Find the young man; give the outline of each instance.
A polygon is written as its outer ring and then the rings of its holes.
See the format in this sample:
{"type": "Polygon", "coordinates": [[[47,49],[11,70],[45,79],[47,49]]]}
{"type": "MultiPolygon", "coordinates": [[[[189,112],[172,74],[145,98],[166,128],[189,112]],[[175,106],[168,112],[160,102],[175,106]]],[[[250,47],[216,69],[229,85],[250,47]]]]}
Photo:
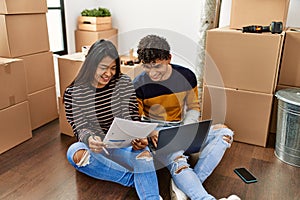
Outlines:
{"type": "MultiPolygon", "coordinates": [[[[200,115],[200,107],[198,97],[197,80],[194,73],[187,68],[177,65],[171,63],[170,47],[165,38],[155,35],[148,35],[140,40],[137,51],[139,59],[142,63],[144,71],[137,77],[133,81],[137,96],[139,107],[139,113],[143,118],[151,121],[160,122],[160,127],[197,122],[200,115]]],[[[224,125],[218,125],[211,128],[204,147],[194,168],[190,168],[187,159],[187,155],[184,155],[182,151],[175,152],[170,155],[156,158],[161,162],[169,169],[172,177],[171,185],[176,194],[181,194],[181,199],[187,199],[186,195],[191,199],[214,199],[216,198],[206,192],[202,184],[213,171],[220,161],[225,153],[226,149],[230,147],[233,137],[233,132],[224,125]]],[[[232,195],[227,199],[240,199],[236,195],[232,195]]],[[[157,134],[154,138],[154,143],[157,138],[157,134]]]]}

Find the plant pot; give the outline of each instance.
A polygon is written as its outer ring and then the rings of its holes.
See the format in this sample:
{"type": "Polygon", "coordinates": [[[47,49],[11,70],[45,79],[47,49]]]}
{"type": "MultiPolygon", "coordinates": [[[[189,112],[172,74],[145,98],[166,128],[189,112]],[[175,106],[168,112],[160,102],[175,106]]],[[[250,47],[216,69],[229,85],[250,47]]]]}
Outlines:
{"type": "Polygon", "coordinates": [[[95,17],[83,16],[79,16],[77,22],[78,20],[78,28],[79,30],[96,31],[108,30],[112,28],[112,21],[111,16],[107,17],[95,17]]]}

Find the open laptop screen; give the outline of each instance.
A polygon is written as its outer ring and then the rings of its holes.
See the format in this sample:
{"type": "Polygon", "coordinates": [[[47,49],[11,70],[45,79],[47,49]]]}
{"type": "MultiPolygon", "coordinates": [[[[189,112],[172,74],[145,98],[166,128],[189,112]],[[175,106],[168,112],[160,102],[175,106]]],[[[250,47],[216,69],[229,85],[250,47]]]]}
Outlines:
{"type": "Polygon", "coordinates": [[[184,150],[184,154],[189,154],[196,153],[200,151],[203,143],[207,137],[212,121],[213,120],[205,120],[199,122],[178,126],[166,128],[159,131],[158,141],[157,148],[151,147],[151,150],[155,153],[163,154],[167,154],[181,150],[184,150]]]}

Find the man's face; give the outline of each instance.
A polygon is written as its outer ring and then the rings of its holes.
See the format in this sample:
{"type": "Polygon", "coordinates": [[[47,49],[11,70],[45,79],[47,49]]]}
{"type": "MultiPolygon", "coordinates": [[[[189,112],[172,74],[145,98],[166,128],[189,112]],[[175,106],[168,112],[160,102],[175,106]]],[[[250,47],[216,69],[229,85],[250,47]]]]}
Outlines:
{"type": "Polygon", "coordinates": [[[146,63],[142,64],[144,70],[148,75],[150,77],[152,81],[163,81],[169,78],[172,71],[172,69],[169,63],[171,61],[167,60],[157,60],[154,62],[150,63],[146,63]]]}

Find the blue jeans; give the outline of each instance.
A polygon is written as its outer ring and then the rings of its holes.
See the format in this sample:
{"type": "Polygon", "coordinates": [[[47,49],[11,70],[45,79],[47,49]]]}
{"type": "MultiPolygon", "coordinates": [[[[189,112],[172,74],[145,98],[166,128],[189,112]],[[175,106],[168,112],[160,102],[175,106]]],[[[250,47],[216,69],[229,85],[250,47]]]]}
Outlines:
{"type": "Polygon", "coordinates": [[[178,188],[188,196],[192,200],[210,200],[215,199],[213,196],[207,193],[202,184],[213,171],[221,160],[226,150],[230,145],[228,142],[224,141],[223,136],[227,135],[233,137],[233,133],[230,129],[226,128],[222,128],[215,130],[211,127],[203,148],[199,155],[199,158],[194,168],[189,167],[189,165],[187,161],[187,156],[183,155],[183,151],[179,151],[169,155],[165,156],[158,155],[157,159],[164,165],[168,168],[170,172],[174,182],[178,188]],[[178,172],[177,170],[184,166],[184,167],[188,167],[183,169],[178,172]]]}
{"type": "Polygon", "coordinates": [[[141,156],[141,153],[145,151],[149,151],[148,149],[140,150],[133,150],[132,147],[117,149],[108,149],[110,155],[106,155],[103,151],[100,153],[95,153],[91,151],[84,143],[80,142],[76,142],[70,146],[67,152],[67,159],[75,169],[89,176],[93,177],[97,179],[118,183],[124,186],[135,187],[135,188],[140,199],[155,200],[159,200],[159,194],[158,183],[154,165],[152,157],[141,156]],[[76,152],[82,149],[87,150],[90,156],[87,164],[83,166],[79,166],[73,161],[73,157],[76,152]]]}

